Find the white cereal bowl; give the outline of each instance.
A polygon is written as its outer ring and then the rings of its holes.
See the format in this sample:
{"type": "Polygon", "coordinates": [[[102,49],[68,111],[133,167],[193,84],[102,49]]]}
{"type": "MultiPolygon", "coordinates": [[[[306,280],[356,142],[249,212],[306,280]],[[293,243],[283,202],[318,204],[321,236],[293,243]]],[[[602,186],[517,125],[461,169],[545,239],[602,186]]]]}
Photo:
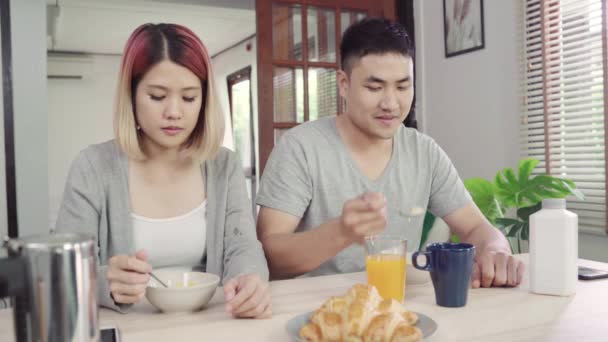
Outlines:
{"type": "MultiPolygon", "coordinates": [[[[406,284],[410,284],[414,285],[419,284],[424,284],[430,281],[430,275],[429,271],[420,270],[414,267],[412,260],[412,253],[407,252],[406,275],[406,284]]],[[[419,263],[423,262],[424,257],[420,257],[419,263]]]]}
{"type": "Polygon", "coordinates": [[[206,306],[213,296],[219,283],[220,279],[217,275],[209,273],[189,271],[179,268],[164,268],[154,270],[155,275],[169,287],[167,289],[153,279],[152,277],[146,289],[146,297],[151,304],[161,311],[166,312],[185,312],[198,311],[206,306]]]}

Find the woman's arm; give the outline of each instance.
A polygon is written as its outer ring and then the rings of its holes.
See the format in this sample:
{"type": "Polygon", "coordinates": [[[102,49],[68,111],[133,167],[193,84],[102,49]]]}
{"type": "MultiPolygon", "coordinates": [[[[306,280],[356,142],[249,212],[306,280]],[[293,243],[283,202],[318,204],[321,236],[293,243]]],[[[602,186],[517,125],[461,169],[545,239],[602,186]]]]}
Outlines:
{"type": "Polygon", "coordinates": [[[226,310],[235,317],[266,318],[272,316],[271,295],[270,287],[268,283],[269,274],[267,264],[261,244],[257,238],[253,215],[245,186],[245,180],[242,170],[234,153],[230,152],[228,159],[228,182],[224,238],[224,295],[226,302],[226,310]]]}
{"type": "Polygon", "coordinates": [[[101,265],[100,254],[100,249],[98,233],[102,204],[104,200],[104,192],[91,163],[84,150],[72,163],[68,176],[54,231],[59,232],[85,233],[95,239],[97,260],[96,283],[97,300],[99,305],[123,312],[128,309],[131,305],[115,303],[110,294],[108,280],[106,276],[108,265],[101,265]]]}
{"type": "Polygon", "coordinates": [[[228,280],[240,275],[251,273],[257,273],[263,281],[267,281],[269,277],[267,262],[261,244],[258,240],[250,202],[246,190],[245,179],[240,165],[234,153],[230,152],[227,165],[228,177],[224,235],[224,270],[223,279],[228,280]]]}

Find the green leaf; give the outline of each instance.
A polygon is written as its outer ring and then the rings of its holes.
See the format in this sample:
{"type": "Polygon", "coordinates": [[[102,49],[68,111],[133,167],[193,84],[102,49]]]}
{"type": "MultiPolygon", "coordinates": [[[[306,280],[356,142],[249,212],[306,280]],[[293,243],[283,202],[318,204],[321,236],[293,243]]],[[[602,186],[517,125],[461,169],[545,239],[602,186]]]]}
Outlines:
{"type": "Polygon", "coordinates": [[[519,181],[521,186],[524,186],[525,184],[528,180],[534,169],[539,162],[539,160],[532,158],[527,158],[529,159],[524,159],[520,160],[519,165],[519,181]]]}
{"type": "Polygon", "coordinates": [[[506,228],[506,227],[520,223],[520,221],[516,219],[506,218],[497,218],[496,223],[497,226],[500,226],[506,228]]]}
{"type": "Polygon", "coordinates": [[[498,190],[505,190],[507,187],[507,182],[504,180],[503,180],[501,172],[498,172],[495,177],[495,184],[498,190]]]}
{"type": "Polygon", "coordinates": [[[555,195],[554,192],[544,189],[539,189],[537,192],[538,195],[544,198],[554,198],[555,195]]]}
{"type": "Polygon", "coordinates": [[[518,208],[535,205],[540,202],[545,198],[562,198],[571,194],[580,197],[581,193],[575,190],[575,186],[573,182],[548,175],[540,175],[529,178],[532,174],[533,169],[539,162],[534,159],[524,159],[519,164],[518,180],[512,169],[507,168],[497,173],[494,180],[495,194],[499,201],[508,207],[514,207],[518,208]]]}
{"type": "Polygon", "coordinates": [[[507,181],[507,184],[510,189],[516,189],[517,187],[518,180],[513,169],[509,168],[505,168],[502,172],[507,181]]]}
{"type": "Polygon", "coordinates": [[[497,198],[495,197],[493,184],[489,181],[482,178],[473,178],[465,180],[464,184],[466,188],[472,196],[473,200],[485,217],[492,223],[494,223],[496,218],[503,216],[503,211],[497,198]]]}
{"type": "Polygon", "coordinates": [[[434,215],[427,211],[425,215],[423,223],[423,227],[419,246],[419,250],[422,250],[425,245],[431,230],[436,220],[436,218],[434,215]]]}
{"type": "Polygon", "coordinates": [[[519,231],[523,226],[523,223],[519,222],[516,224],[514,224],[507,234],[507,237],[517,237],[517,235],[519,231]]]}
{"type": "Polygon", "coordinates": [[[459,237],[455,234],[452,233],[450,238],[450,242],[457,243],[461,242],[459,237]]]}
{"type": "Polygon", "coordinates": [[[542,203],[537,203],[536,205],[532,206],[519,208],[517,211],[517,217],[521,219],[521,221],[526,222],[530,221],[529,220],[529,216],[534,213],[541,209],[542,205],[542,203]]]}
{"type": "Polygon", "coordinates": [[[542,201],[542,196],[541,196],[536,193],[532,192],[524,192],[526,193],[522,193],[522,200],[521,204],[525,198],[527,201],[527,203],[538,203],[542,201]]]}
{"type": "Polygon", "coordinates": [[[518,245],[524,240],[529,240],[529,216],[541,209],[541,201],[546,198],[562,198],[572,195],[581,200],[585,199],[583,193],[576,189],[575,183],[570,180],[542,174],[538,175],[532,175],[539,163],[538,159],[528,158],[519,161],[517,173],[512,168],[506,168],[496,173],[493,182],[480,178],[473,178],[465,181],[465,186],[484,215],[496,228],[500,230],[508,237],[516,238],[518,245]],[[504,218],[504,212],[511,207],[516,208],[517,218],[504,218]]]}
{"type": "Polygon", "coordinates": [[[555,196],[561,196],[563,197],[570,194],[570,190],[561,179],[552,176],[546,175],[540,175],[536,177],[530,182],[536,186],[548,191],[555,193],[555,196]]]}
{"type": "Polygon", "coordinates": [[[571,194],[575,196],[576,198],[580,200],[584,200],[584,195],[580,190],[576,189],[576,185],[572,181],[565,179],[561,179],[562,183],[563,182],[565,187],[567,187],[571,194]]]}
{"type": "Polygon", "coordinates": [[[502,177],[502,173],[500,172],[496,174],[494,181],[495,196],[498,198],[501,203],[504,203],[505,207],[512,207],[516,206],[515,193],[509,186],[508,182],[502,177]]]}
{"type": "Polygon", "coordinates": [[[529,240],[529,222],[525,222],[524,224],[523,222],[522,228],[520,234],[521,239],[524,240],[529,240]]]}

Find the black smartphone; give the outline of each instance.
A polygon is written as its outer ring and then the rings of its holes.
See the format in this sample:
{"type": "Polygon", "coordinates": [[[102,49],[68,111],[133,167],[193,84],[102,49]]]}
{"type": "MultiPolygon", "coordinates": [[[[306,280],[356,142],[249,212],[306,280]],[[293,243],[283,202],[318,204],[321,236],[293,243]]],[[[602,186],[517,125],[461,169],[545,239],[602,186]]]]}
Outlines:
{"type": "Polygon", "coordinates": [[[585,267],[579,266],[578,269],[578,276],[580,280],[593,280],[597,279],[608,278],[608,271],[601,270],[585,267]]]}
{"type": "Polygon", "coordinates": [[[107,327],[109,328],[104,328],[100,329],[100,342],[120,342],[120,336],[119,331],[117,328],[113,327],[107,327]]]}

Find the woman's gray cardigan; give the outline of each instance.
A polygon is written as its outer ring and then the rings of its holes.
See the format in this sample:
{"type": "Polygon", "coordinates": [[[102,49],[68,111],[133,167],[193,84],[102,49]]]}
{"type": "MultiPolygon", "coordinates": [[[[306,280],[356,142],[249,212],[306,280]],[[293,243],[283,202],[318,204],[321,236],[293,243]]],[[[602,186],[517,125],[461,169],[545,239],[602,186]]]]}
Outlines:
{"type": "MultiPolygon", "coordinates": [[[[84,232],[96,238],[98,249],[98,259],[96,284],[99,304],[123,313],[130,305],[117,305],[111,297],[106,274],[109,258],[115,255],[124,254],[132,255],[135,253],[128,186],[128,158],[112,140],[107,142],[91,146],[82,151],[71,166],[55,229],[59,232],[84,232]]],[[[207,272],[219,275],[223,282],[241,274],[257,272],[263,280],[268,280],[268,268],[262,247],[257,238],[250,202],[246,190],[243,172],[236,154],[225,148],[221,148],[214,159],[205,161],[201,165],[201,172],[204,179],[207,200],[206,241],[206,251],[201,263],[207,272]]]]}

